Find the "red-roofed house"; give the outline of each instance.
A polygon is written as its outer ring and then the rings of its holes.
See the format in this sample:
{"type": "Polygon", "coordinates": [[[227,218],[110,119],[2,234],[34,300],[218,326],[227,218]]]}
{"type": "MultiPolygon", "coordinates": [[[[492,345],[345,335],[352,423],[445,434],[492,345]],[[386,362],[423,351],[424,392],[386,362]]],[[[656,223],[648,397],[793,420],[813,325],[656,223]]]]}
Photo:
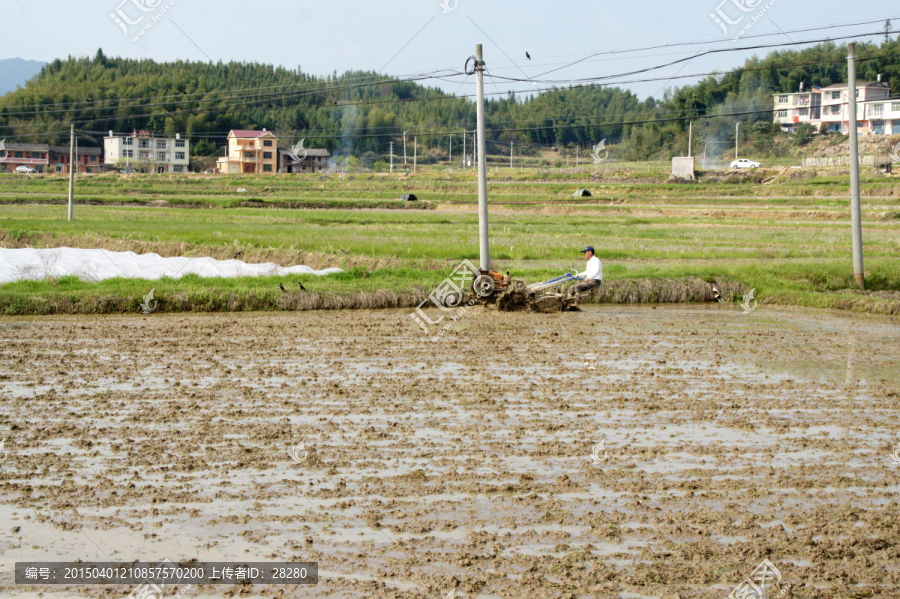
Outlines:
{"type": "Polygon", "coordinates": [[[228,149],[225,156],[217,160],[217,172],[227,174],[254,173],[276,173],[278,161],[277,146],[278,138],[264,128],[262,131],[240,130],[231,130],[228,136],[228,149]]]}

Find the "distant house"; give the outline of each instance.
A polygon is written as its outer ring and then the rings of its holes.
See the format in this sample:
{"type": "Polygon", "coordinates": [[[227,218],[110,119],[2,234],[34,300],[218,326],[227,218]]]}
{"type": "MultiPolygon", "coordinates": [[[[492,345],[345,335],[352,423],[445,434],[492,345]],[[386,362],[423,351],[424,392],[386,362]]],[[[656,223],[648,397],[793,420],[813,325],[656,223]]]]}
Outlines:
{"type": "MultiPolygon", "coordinates": [[[[774,94],[774,122],[781,124],[783,131],[796,132],[801,124],[807,123],[815,127],[817,131],[847,134],[849,129],[849,84],[840,83],[821,88],[814,87],[809,91],[804,92],[802,84],[799,92],[774,94]]],[[[860,134],[883,134],[900,133],[900,101],[890,101],[890,85],[881,81],[881,74],[876,81],[857,83],[856,97],[857,101],[857,129],[860,134]]]]}
{"type": "Polygon", "coordinates": [[[152,172],[161,174],[168,173],[181,173],[189,171],[189,140],[183,140],[179,133],[172,137],[158,137],[151,131],[141,131],[135,130],[131,136],[115,136],[111,130],[109,136],[104,138],[104,163],[108,165],[126,165],[136,168],[146,169],[152,172]]]}
{"type": "Polygon", "coordinates": [[[818,129],[821,119],[821,112],[822,94],[820,88],[814,87],[809,91],[804,91],[801,83],[800,91],[796,93],[774,94],[774,122],[782,125],[782,130],[796,132],[800,124],[807,123],[812,125],[818,129]]]}
{"type": "MultiPolygon", "coordinates": [[[[890,93],[890,88],[889,84],[882,82],[879,75],[877,82],[857,82],[857,127],[860,133],[886,133],[884,108],[887,103],[888,110],[887,114],[888,120],[891,115],[891,103],[883,102],[889,99],[890,93]]],[[[822,123],[824,131],[847,134],[849,129],[848,94],[849,85],[842,83],[828,86],[822,89],[823,95],[822,103],[823,107],[822,123]]],[[[897,129],[892,130],[900,133],[900,123],[897,123],[897,129]]],[[[900,114],[894,118],[900,119],[900,114]]]]}
{"type": "MultiPolygon", "coordinates": [[[[101,172],[102,152],[100,147],[84,147],[76,146],[76,168],[75,172],[89,174],[101,172]]],[[[49,159],[48,172],[69,173],[69,164],[71,153],[69,146],[49,146],[49,159]]]]}
{"type": "Polygon", "coordinates": [[[0,172],[12,172],[20,166],[27,166],[33,168],[38,172],[44,173],[48,166],[48,154],[51,148],[46,144],[22,143],[14,143],[6,142],[4,146],[6,150],[0,151],[0,172]]]}
{"type": "Polygon", "coordinates": [[[327,171],[328,165],[328,159],[331,155],[327,149],[304,149],[300,155],[293,154],[291,149],[281,148],[278,151],[278,173],[306,173],[323,172],[327,171]]]}
{"type": "Polygon", "coordinates": [[[254,173],[277,173],[279,163],[277,143],[279,138],[264,129],[260,131],[238,130],[231,130],[228,135],[228,144],[226,155],[217,160],[217,172],[225,174],[254,173]]]}

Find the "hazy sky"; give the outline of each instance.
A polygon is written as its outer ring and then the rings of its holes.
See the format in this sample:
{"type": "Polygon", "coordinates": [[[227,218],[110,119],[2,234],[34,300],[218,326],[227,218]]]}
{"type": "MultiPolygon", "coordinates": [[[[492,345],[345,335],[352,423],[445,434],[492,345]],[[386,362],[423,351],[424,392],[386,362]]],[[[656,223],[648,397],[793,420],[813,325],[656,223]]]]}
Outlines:
{"type": "MultiPolygon", "coordinates": [[[[488,71],[494,75],[529,79],[596,52],[610,52],[666,44],[709,42],[692,46],[600,55],[542,78],[568,79],[608,76],[661,65],[705,50],[808,40],[880,31],[883,23],[792,34],[792,30],[900,16],[888,3],[869,2],[774,0],[723,0],[593,2],[513,0],[445,0],[445,8],[436,0],[344,0],[316,2],[208,0],[3,0],[3,16],[0,20],[0,58],[18,57],[46,61],[82,52],[91,56],[101,47],[108,56],[178,60],[249,61],[281,65],[321,75],[353,69],[377,70],[397,76],[462,68],[477,43],[483,43],[488,71]],[[770,37],[731,41],[749,23],[745,35],[778,34],[770,37]],[[725,26],[727,33],[709,15],[715,12],[725,26]],[[166,10],[155,23],[152,18],[166,10]]],[[[668,77],[724,70],[740,65],[754,50],[700,56],[688,62],[617,79],[643,99],[649,96],[661,97],[664,87],[694,82],[696,78],[664,80],[668,77]],[[662,76],[661,81],[625,82],[662,76]]],[[[534,84],[488,80],[486,92],[535,91],[534,84]]],[[[460,82],[422,81],[451,92],[472,93],[471,77],[460,89],[460,82]]],[[[764,56],[770,49],[758,49],[756,53],[764,56]]],[[[881,40],[879,35],[860,39],[881,40]]]]}

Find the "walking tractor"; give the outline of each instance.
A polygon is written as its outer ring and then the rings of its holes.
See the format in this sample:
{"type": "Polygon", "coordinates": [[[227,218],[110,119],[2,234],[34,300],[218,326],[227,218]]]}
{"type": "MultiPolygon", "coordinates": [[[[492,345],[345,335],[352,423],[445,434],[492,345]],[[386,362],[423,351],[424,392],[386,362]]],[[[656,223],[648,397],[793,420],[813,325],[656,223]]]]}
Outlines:
{"type": "Polygon", "coordinates": [[[570,273],[547,281],[528,285],[523,279],[512,279],[508,273],[480,269],[473,270],[474,278],[471,289],[475,300],[485,306],[504,311],[515,311],[530,310],[538,312],[552,313],[569,310],[577,299],[564,293],[562,287],[571,282],[579,282],[583,280],[570,273]]]}

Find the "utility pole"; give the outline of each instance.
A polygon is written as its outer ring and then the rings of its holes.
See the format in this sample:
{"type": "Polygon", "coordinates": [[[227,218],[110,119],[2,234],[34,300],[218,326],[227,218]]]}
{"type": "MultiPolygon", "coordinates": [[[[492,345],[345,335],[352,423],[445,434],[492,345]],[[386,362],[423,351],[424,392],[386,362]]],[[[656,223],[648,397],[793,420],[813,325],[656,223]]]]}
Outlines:
{"type": "Polygon", "coordinates": [[[738,133],[738,128],[742,121],[738,121],[736,124],[736,129],[735,150],[735,160],[738,160],[738,140],[739,142],[738,133]]]}
{"type": "Polygon", "coordinates": [[[452,168],[452,133],[449,137],[449,162],[452,168]]]}
{"type": "Polygon", "coordinates": [[[580,147],[577,147],[576,150],[576,169],[578,166],[578,162],[580,147]]]}
{"type": "Polygon", "coordinates": [[[74,177],[75,155],[75,149],[74,124],[72,124],[70,131],[70,152],[69,175],[68,207],[67,220],[72,222],[73,218],[74,188],[74,177]]]}
{"type": "Polygon", "coordinates": [[[861,290],[865,290],[861,220],[860,193],[856,95],[856,68],[855,43],[851,42],[848,46],[848,90],[850,165],[850,181],[853,263],[855,280],[861,290]]]}
{"type": "Polygon", "coordinates": [[[390,146],[390,171],[392,174],[393,170],[393,142],[389,142],[390,146]]]}
{"type": "Polygon", "coordinates": [[[484,66],[482,44],[477,44],[475,65],[477,96],[477,141],[478,167],[479,210],[480,269],[489,271],[490,265],[487,192],[485,132],[484,87],[484,66]]]}
{"type": "Polygon", "coordinates": [[[463,138],[463,164],[462,166],[464,170],[466,167],[467,154],[466,153],[466,132],[465,129],[462,136],[463,138]]]}
{"type": "Polygon", "coordinates": [[[510,167],[513,168],[513,147],[514,143],[512,140],[510,143],[510,167]]]}
{"type": "Polygon", "coordinates": [[[692,122],[690,122],[689,125],[689,142],[688,153],[688,157],[691,157],[692,153],[692,122]]]}
{"type": "Polygon", "coordinates": [[[404,170],[406,170],[407,164],[406,140],[406,136],[409,131],[410,130],[406,130],[403,135],[404,155],[404,170]]]}
{"type": "Polygon", "coordinates": [[[414,171],[412,172],[416,173],[417,157],[417,136],[414,136],[414,171]]]}

